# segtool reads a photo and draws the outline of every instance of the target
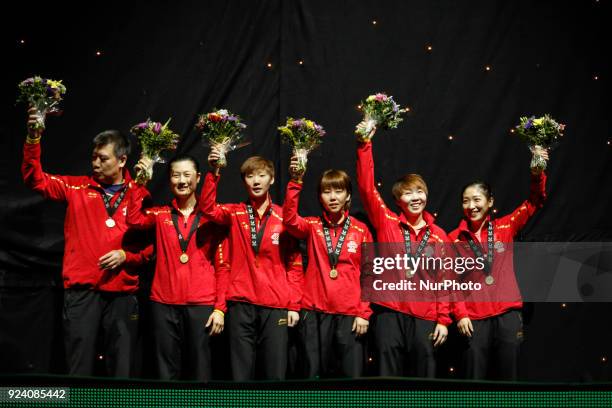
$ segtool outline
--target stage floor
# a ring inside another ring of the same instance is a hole
[[[535,383],[479,382],[455,380],[427,380],[411,378],[363,378],[352,380],[326,380],[240,383],[226,382],[194,383],[88,377],[4,375],[0,377],[0,407],[122,407],[267,407],[399,407],[412,406],[471,407],[575,407],[612,406],[612,383]],[[59,393],[53,391],[64,389]]]

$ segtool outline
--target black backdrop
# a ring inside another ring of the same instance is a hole
[[[520,239],[532,241],[602,241],[612,237],[612,221],[607,215],[611,202],[612,134],[608,115],[610,0],[538,1],[411,1],[233,0],[229,1],[147,2],[103,2],[81,5],[23,3],[3,13],[2,40],[3,65],[0,122],[0,355],[0,372],[61,371],[61,348],[58,343],[58,286],[63,245],[63,205],[46,202],[23,186],[19,170],[25,130],[25,108],[14,104],[17,82],[35,74],[64,80],[68,88],[63,117],[50,119],[43,140],[43,165],[47,171],[62,174],[87,174],[92,136],[109,127],[127,132],[130,126],[148,117],[162,121],[172,116],[172,127],[184,136],[178,151],[191,153],[205,161],[206,152],[193,128],[197,114],[222,106],[243,116],[252,145],[230,154],[219,193],[220,202],[242,200],[238,168],[243,159],[257,153],[274,160],[278,168],[273,197],[281,203],[287,179],[288,147],[280,144],[275,128],[288,116],[306,116],[325,126],[326,142],[311,157],[300,212],[309,215],[318,212],[314,183],[322,170],[334,166],[354,175],[355,161],[354,125],[361,119],[356,107],[363,96],[384,90],[412,109],[398,130],[378,134],[375,139],[376,176],[385,199],[391,204],[390,186],[398,175],[417,171],[429,182],[429,210],[438,214],[438,224],[449,231],[459,222],[460,187],[472,178],[485,178],[493,185],[499,215],[512,210],[528,193],[529,151],[509,130],[521,115],[548,113],[568,126],[563,142],[551,155],[547,205],[525,229]],[[522,359],[522,378],[536,380],[610,380],[610,304],[540,304],[527,306],[527,330]],[[169,199],[165,170],[160,166],[151,187],[158,203]],[[441,373],[453,377],[448,368],[456,363],[451,344],[442,353]],[[353,212],[363,216],[361,202],[355,196]]]

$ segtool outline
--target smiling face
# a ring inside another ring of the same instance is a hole
[[[104,184],[112,184],[120,182],[122,179],[122,170],[126,163],[127,158],[125,155],[117,157],[115,153],[115,147],[113,143],[109,143],[104,145],[97,146],[93,149],[91,162],[94,180]]]
[[[486,191],[477,184],[473,184],[465,188],[462,195],[462,204],[464,215],[469,222],[474,223],[479,223],[487,216],[494,203],[493,197],[490,197]]]
[[[402,210],[406,215],[419,216],[425,209],[427,202],[427,194],[425,190],[419,186],[415,185],[408,188],[403,189],[398,198],[396,198],[396,203]]]
[[[195,194],[197,186],[200,180],[200,176],[193,162],[189,160],[183,160],[179,161],[176,161],[171,164],[170,173],[170,188],[173,195],[178,199],[185,199]]]
[[[416,174],[407,174],[395,182],[392,189],[393,195],[397,204],[407,217],[412,218],[420,216],[426,207],[428,194],[428,189],[426,183],[420,175]]]

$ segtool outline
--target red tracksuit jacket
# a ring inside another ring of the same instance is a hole
[[[67,209],[64,226],[65,248],[63,263],[63,280],[65,289],[77,286],[112,292],[135,292],[138,287],[137,267],[150,259],[153,252],[153,245],[146,246],[144,242],[125,242],[130,240],[126,233],[128,229],[126,222],[127,201],[123,200],[112,217],[117,224],[112,229],[105,225],[108,216],[102,197],[103,189],[99,183],[89,176],[68,176],[52,175],[44,172],[40,161],[41,151],[40,143],[33,144],[25,143],[22,170],[23,179],[26,185],[46,198],[67,203]],[[123,248],[126,253],[126,260],[121,267],[113,270],[102,270],[98,265],[98,259],[107,252]],[[124,177],[129,189],[133,188],[129,173],[125,170]],[[111,201],[111,206],[118,197],[118,192]]]
[[[255,255],[251,242],[249,217],[245,203],[229,204],[216,204],[216,195],[219,176],[207,173],[201,194],[200,207],[205,216],[214,223],[229,226],[228,248],[225,252],[231,269],[226,297],[227,301],[239,301],[267,307],[280,308],[299,311],[303,276],[301,257],[296,241],[284,228],[282,222],[282,208],[271,203],[271,212],[262,238],[258,255]],[[254,211],[258,230],[261,222],[258,212]]]
[[[480,242],[469,229],[467,221],[463,219],[457,228],[448,235],[454,241],[459,255],[466,257],[476,257],[467,243],[467,236],[471,237],[473,241],[481,246],[485,258],[488,251],[487,245],[488,227],[489,222],[493,223],[494,242],[504,246],[495,249],[491,274],[496,282],[492,285],[487,285],[484,281],[486,275],[481,271],[475,271],[462,278],[481,283],[483,289],[473,296],[479,300],[475,302],[458,302],[453,312],[458,320],[464,317],[477,320],[499,315],[511,309],[520,309],[523,305],[514,270],[513,253],[514,236],[522,229],[538,208],[542,207],[546,197],[545,187],[546,176],[543,172],[538,175],[531,175],[530,197],[510,214],[491,221],[489,216],[481,229]]]
[[[298,213],[299,197],[302,187],[301,183],[290,181],[287,187],[287,192],[283,208],[283,223],[288,232],[296,238],[307,240],[309,260],[307,269],[305,273],[301,307],[307,309],[333,314],[349,315],[369,319],[372,312],[368,302],[361,302],[361,284],[360,280],[361,266],[361,244],[373,241],[371,234],[363,223],[350,216],[350,225],[339,258],[337,266],[338,275],[336,279],[331,279],[329,273],[331,269],[323,229],[323,223],[320,217],[300,217]],[[329,228],[334,249],[342,229],[342,225]]]
[[[179,228],[183,237],[187,237],[198,210],[191,213],[187,219],[178,211],[175,200],[168,206],[156,207],[145,209],[142,205],[143,200],[151,198],[145,187],[137,187],[128,192],[128,207],[127,222],[129,226],[139,229],[149,229],[155,227],[156,237],[156,266],[151,291],[151,300],[165,304],[178,305],[213,305],[217,309],[225,311],[225,293],[227,285],[228,270],[218,264],[223,261],[220,246],[226,234],[222,228],[201,217],[198,228],[189,241],[186,252],[189,257],[187,264],[179,261],[182,251],[172,219],[172,210],[177,211]]]
[[[417,236],[412,228],[408,226],[404,214],[398,215],[387,207],[376,188],[374,176],[374,163],[372,153],[372,142],[358,143],[357,152],[357,182],[360,195],[367,214],[377,234],[377,243],[404,243],[402,224],[408,227],[413,245],[413,252],[416,248],[416,242],[420,242],[427,228],[422,228]],[[452,322],[449,316],[449,302],[445,300],[433,302],[375,302],[382,306],[426,320],[434,321],[447,326]],[[441,228],[434,224],[434,217],[424,210],[423,215],[425,221],[431,232],[429,242],[435,244],[442,244],[450,241],[446,234]],[[442,249],[444,245],[436,245],[437,250]]]

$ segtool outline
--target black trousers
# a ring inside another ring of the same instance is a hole
[[[466,344],[464,355],[464,362],[467,379],[486,379],[489,370],[494,368],[497,378],[501,380],[516,380],[518,373],[518,360],[520,348],[523,338],[523,329],[521,312],[517,310],[511,310],[501,315],[479,320],[472,320],[474,331],[471,338],[465,338]]]
[[[138,303],[136,296],[131,294],[102,292],[85,289],[65,289],[64,294],[63,321],[64,331],[64,338],[68,371],[70,375],[94,375],[94,364],[96,356],[96,343],[100,327],[103,332],[103,356],[108,375],[119,377],[130,377],[137,335],[139,314]]]
[[[270,308],[241,302],[228,303],[227,323],[230,339],[230,356],[233,380],[238,381],[246,381],[255,379],[256,369],[261,369],[263,379],[280,380],[285,379],[287,367],[288,335],[287,316],[287,309]]]
[[[358,377],[362,375],[364,363],[364,349],[365,335],[359,337],[351,330],[355,317],[346,315],[322,313],[310,310],[302,310],[298,327],[302,348],[299,358],[304,360],[304,373],[307,378],[312,378],[322,375],[331,375],[339,364],[340,376],[353,377]]]
[[[373,320],[375,341],[377,345],[377,358],[380,376],[404,376],[406,375],[430,378],[435,378],[436,366],[432,335],[435,329],[436,322],[421,319],[386,308],[375,305],[372,307],[375,311]]]
[[[173,380],[184,379],[202,381],[207,381],[211,379],[211,357],[209,328],[204,327],[213,310],[213,305],[169,305],[151,301],[151,310],[155,353],[159,378],[165,380]]]

